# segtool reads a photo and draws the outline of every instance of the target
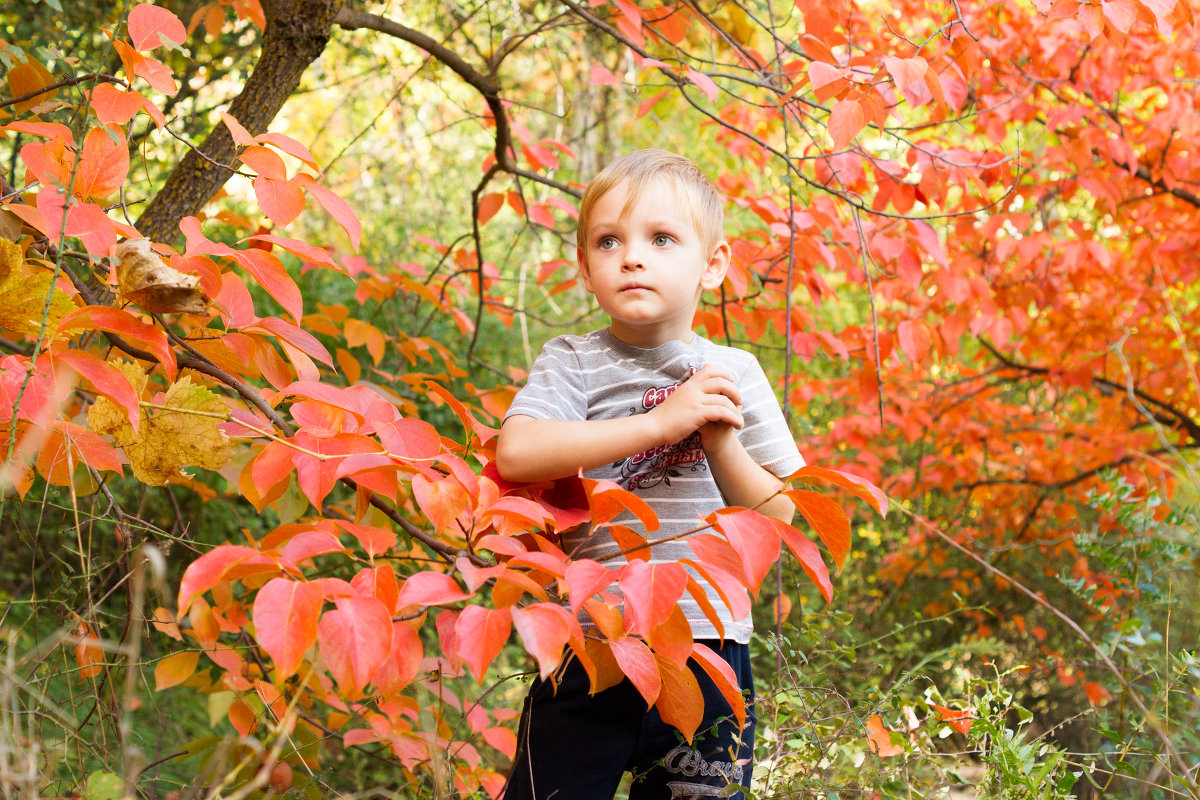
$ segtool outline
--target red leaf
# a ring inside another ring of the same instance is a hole
[[[689,67],[687,70],[687,75],[690,81],[702,90],[711,102],[716,102],[719,90],[717,85],[708,75],[693,68]]]
[[[815,93],[827,86],[846,79],[846,70],[821,61],[813,61],[810,65],[807,72],[810,84]],[[818,99],[828,99],[828,97],[822,98],[822,94],[817,93]]]
[[[617,575],[616,571],[610,570],[598,562],[586,559],[573,561],[567,567],[564,578],[568,588],[570,604],[572,613],[577,615],[584,602],[597,592],[607,587]]]
[[[695,569],[711,585],[715,588],[735,620],[744,618],[750,614],[751,606],[750,598],[739,574],[696,560],[685,560],[681,562]],[[721,542],[727,549],[728,545]]]
[[[273,560],[251,547],[231,545],[220,545],[197,559],[188,566],[180,582],[178,602],[178,612],[181,616],[187,614],[192,602],[197,596],[210,589],[226,577],[230,572],[239,567],[259,567],[255,571],[262,572],[277,571],[278,567]],[[243,571],[242,574],[251,574]]]
[[[79,328],[97,329],[114,333],[141,343],[149,351],[159,359],[168,377],[173,380],[177,371],[175,356],[168,343],[165,332],[155,326],[142,322],[127,311],[106,306],[85,306],[64,316],[58,331],[63,332]]]
[[[281,564],[294,570],[298,570],[298,564],[307,559],[322,555],[333,553],[345,553],[349,551],[338,541],[338,538],[326,530],[303,532],[290,539],[284,547],[280,558]]]
[[[421,474],[413,475],[411,486],[413,495],[422,511],[432,524],[436,531],[441,532],[449,529],[458,517],[466,510],[469,500],[466,490],[453,476],[447,476],[435,481],[428,478]]]
[[[648,532],[659,529],[659,521],[654,511],[642,498],[622,488],[612,481],[600,481],[584,478],[582,482],[588,497],[588,502],[594,524],[603,524],[612,520],[627,511],[635,515]]]
[[[873,715],[868,718],[866,725],[868,732],[868,741],[871,752],[883,757],[889,757],[902,753],[904,749],[902,745],[892,744],[891,731],[884,726],[880,715]]]
[[[161,46],[181,45],[186,39],[186,30],[176,15],[164,8],[148,3],[135,5],[128,14],[127,29],[133,46],[140,51],[149,51]]]
[[[260,175],[253,180],[253,187],[259,206],[268,217],[279,227],[285,227],[303,212],[305,201],[304,192],[292,181],[277,179]]]
[[[780,547],[780,535],[770,520],[757,512],[741,509],[717,512],[709,518],[716,530],[726,536],[734,550],[738,554],[747,586],[756,596],[763,580],[773,564],[778,559]]]
[[[622,570],[622,576],[618,583],[633,619],[635,632],[645,636],[666,620],[682,596],[687,584],[687,571],[678,563],[651,564],[640,559],[628,563]]]
[[[848,518],[839,504],[823,494],[806,490],[788,490],[784,492],[795,504],[797,509],[805,518],[827,547],[835,563],[841,568],[850,548],[851,533]]]
[[[344,200],[331,190],[316,183],[314,178],[304,173],[295,176],[294,181],[315,197],[322,206],[346,232],[355,251],[358,252],[362,231],[361,224],[351,208]]]
[[[323,591],[317,586],[284,578],[274,578],[260,589],[255,599],[252,615],[256,639],[272,659],[281,680],[297,673],[306,651],[317,641],[318,619],[324,600]]]
[[[458,654],[475,675],[481,685],[488,666],[500,652],[507,640],[512,626],[512,614],[509,608],[490,609],[476,605],[469,605],[462,611],[455,623],[456,637],[458,644]]]
[[[512,622],[518,633],[526,650],[538,661],[540,677],[545,680],[561,662],[564,648],[571,636],[571,628],[568,619],[573,619],[561,606],[549,603],[539,603],[526,608],[514,607],[512,611]],[[459,639],[459,651],[461,656],[463,642]]]
[[[923,363],[929,355],[931,344],[931,338],[928,326],[923,321],[905,320],[898,324],[897,335],[901,349],[910,362],[916,365]]]
[[[397,538],[396,532],[389,528],[377,527],[354,523],[344,520],[335,520],[335,524],[357,539],[369,556],[373,558],[389,551],[396,544]]]
[[[474,594],[464,592],[451,576],[441,573],[425,571],[416,573],[407,578],[400,590],[397,602],[397,610],[415,606],[431,606],[447,604],[469,599]]]
[[[855,100],[842,99],[835,102],[827,122],[827,129],[833,141],[834,150],[844,150],[865,125],[865,117],[859,102]]]
[[[255,457],[251,467],[251,478],[260,492],[264,496],[280,482],[286,480],[294,468],[294,464],[292,456],[293,449],[282,442],[271,442]]]
[[[418,634],[404,622],[393,622],[391,648],[388,656],[373,677],[372,682],[383,695],[395,695],[407,687],[419,673],[424,654],[423,644]]]
[[[342,434],[319,436],[307,429],[301,429],[293,439],[298,447],[328,458],[322,459],[299,450],[293,450],[292,456],[296,469],[299,486],[314,507],[319,509],[324,499],[332,489],[336,482],[341,459],[327,457],[376,452],[377,444],[367,437],[356,434]]]
[[[630,637],[610,641],[613,655],[622,671],[647,702],[647,710],[652,707],[660,695],[662,684],[658,664],[649,648],[640,640]]]
[[[669,659],[656,655],[656,660],[661,680],[661,689],[656,702],[656,707],[663,721],[679,730],[687,742],[691,744],[695,733],[704,718],[705,708],[704,698],[696,678],[686,666],[680,666]]]
[[[356,697],[390,656],[393,627],[389,612],[379,600],[369,597],[348,597],[336,599],[336,609],[325,613],[320,619],[317,640],[323,660],[345,695]]]
[[[776,526],[784,540],[805,571],[817,586],[827,603],[831,603],[833,590],[827,568],[816,545],[808,539],[797,529],[778,520],[774,520]]]
[[[550,229],[554,229],[554,219],[552,214],[546,205],[538,203],[529,207],[529,217],[535,223],[543,227]]]
[[[848,490],[871,505],[879,512],[881,516],[886,517],[888,508],[888,499],[885,493],[869,481],[854,474],[815,466],[806,466],[789,476],[788,481],[799,478],[821,480]]]
[[[611,71],[599,61],[594,61],[590,67],[589,80],[592,85],[617,85],[621,83],[622,79]]]
[[[253,141],[271,144],[283,152],[300,160],[315,170],[319,171],[317,161],[308,148],[295,139],[284,134],[273,132],[267,132],[254,137]]]
[[[351,585],[357,594],[364,596],[370,596],[380,600],[390,612],[395,611],[399,587],[393,568],[388,564],[379,567],[362,569],[351,581]]]
[[[293,324],[276,317],[268,317],[256,320],[252,325],[246,325],[244,330],[251,331],[257,328],[275,336],[294,347],[298,350],[322,363],[332,367],[333,359],[326,349],[313,335]]]
[[[256,234],[248,237],[245,241],[270,243],[287,251],[305,261],[340,272],[345,273],[345,268],[338,264],[326,249],[311,245],[301,240],[272,234]]]
[[[404,458],[423,461],[430,460],[441,451],[441,439],[434,427],[423,420],[405,418],[375,425],[376,433],[389,454]]]
[[[922,79],[928,70],[928,65],[924,58],[917,56],[904,59],[892,56],[884,56],[883,63],[888,72],[892,77],[898,90],[902,92]]]
[[[745,700],[733,669],[727,661],[705,644],[698,642],[693,647],[692,659],[704,670],[731,708],[740,727],[744,727],[746,716]]]
[[[91,383],[98,393],[108,398],[127,411],[128,419],[134,431],[138,431],[140,419],[139,399],[125,375],[115,367],[88,351],[75,349],[55,352],[54,357]]]
[[[233,251],[232,255],[242,267],[246,269],[260,286],[267,291],[298,324],[303,314],[303,298],[299,288],[276,256],[259,249],[251,248]]]

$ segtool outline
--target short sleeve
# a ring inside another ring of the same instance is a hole
[[[583,420],[587,418],[587,394],[582,384],[582,373],[576,352],[560,337],[548,341],[531,368],[526,385],[517,393],[504,418],[520,415],[543,419]]]
[[[738,432],[739,439],[750,456],[762,467],[777,477],[785,478],[803,467],[806,462],[797,447],[769,382],[757,360],[753,360],[741,376],[738,383],[743,402],[742,410],[744,425]]]

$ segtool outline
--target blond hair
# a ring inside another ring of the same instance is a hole
[[[675,190],[678,200],[685,206],[684,210],[690,218],[705,251],[712,251],[723,238],[723,200],[713,184],[694,162],[683,156],[660,149],[645,149],[631,152],[616,159],[595,176],[586,188],[581,202],[578,223],[580,245],[586,240],[590,213],[596,202],[608,192],[623,182],[627,182],[627,194],[622,216],[627,215],[639,200],[649,184],[658,179],[667,180]]]

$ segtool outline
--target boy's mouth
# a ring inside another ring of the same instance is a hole
[[[621,292],[633,291],[638,290],[650,291],[652,289],[650,287],[639,283],[631,283],[621,288]]]

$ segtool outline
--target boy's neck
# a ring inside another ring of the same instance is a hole
[[[695,335],[691,328],[684,331],[648,331],[635,329],[610,323],[606,330],[618,341],[630,346],[642,349],[651,349],[671,341],[679,341],[685,344],[691,343]]]

